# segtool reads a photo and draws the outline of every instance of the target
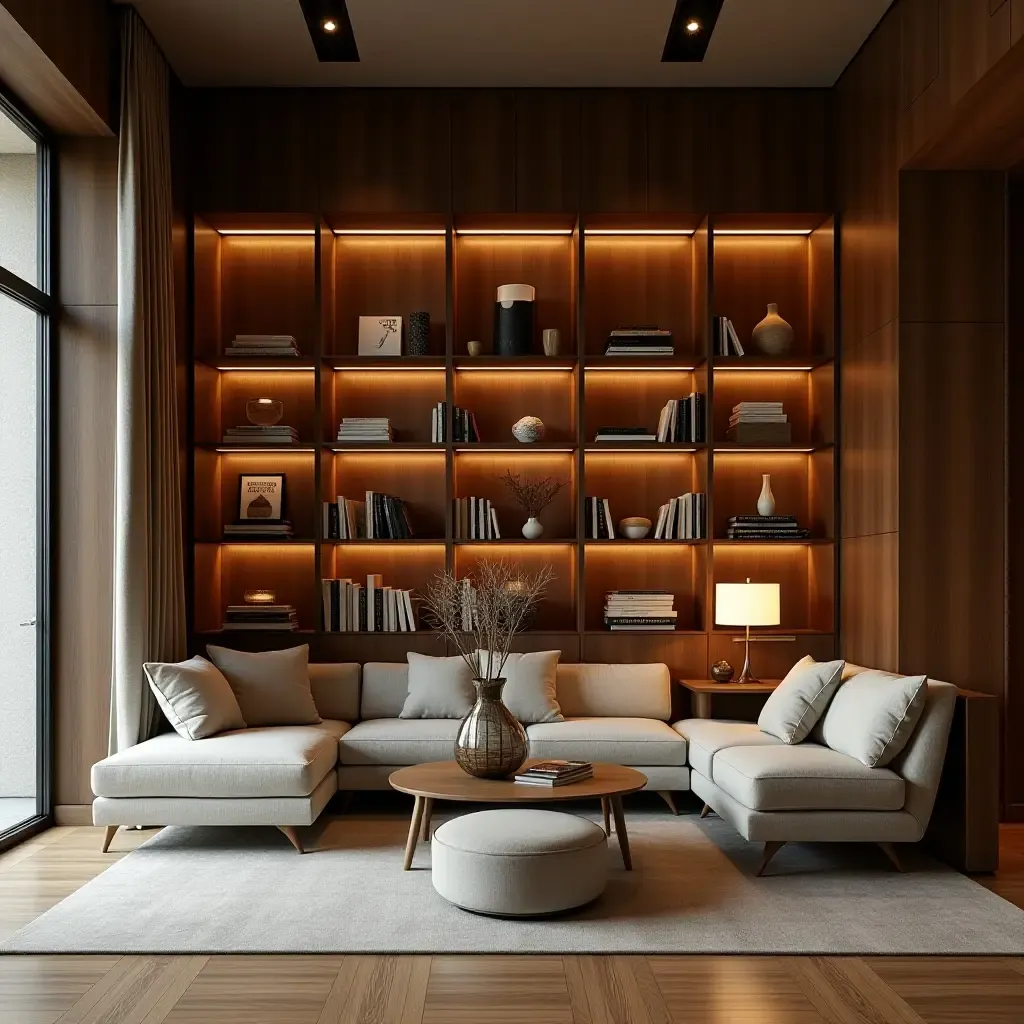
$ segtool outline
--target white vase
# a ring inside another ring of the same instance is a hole
[[[522,533],[525,538],[532,540],[540,538],[543,533],[543,527],[535,517],[530,517],[522,528]]]
[[[774,515],[776,506],[774,496],[771,487],[770,474],[762,474],[762,487],[760,495],[757,502],[757,510],[760,516],[770,516]]]

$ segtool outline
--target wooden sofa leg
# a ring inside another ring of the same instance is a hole
[[[712,809],[708,803],[704,803],[704,804],[700,813],[700,818],[705,818],[711,813]]]
[[[658,791],[658,794],[664,801],[673,815],[678,815],[679,812],[675,803],[672,791]]]
[[[771,860],[785,844],[785,842],[775,841],[765,843],[764,849],[760,865],[756,873],[757,877],[761,877],[765,870]]]
[[[119,826],[115,825],[107,825],[105,829],[101,852],[104,853],[108,852],[109,847],[115,835],[118,830]]]
[[[898,856],[892,844],[888,842],[878,842],[878,846],[897,870],[902,873],[905,871]]]
[[[305,852],[294,826],[276,826],[287,838],[300,855],[305,853]]]

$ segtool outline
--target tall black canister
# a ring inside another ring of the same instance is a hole
[[[533,286],[522,284],[508,284],[497,287],[494,321],[494,351],[496,355],[507,357],[529,356],[533,353],[535,290]]]

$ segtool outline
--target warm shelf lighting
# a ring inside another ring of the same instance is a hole
[[[812,365],[801,365],[781,366],[763,365],[749,366],[725,364],[723,365],[715,365],[713,368],[715,372],[723,371],[728,372],[799,372],[812,371],[815,367]]]
[[[444,373],[444,365],[436,366],[400,365],[396,364],[374,365],[343,363],[332,364],[332,370],[346,372],[378,372],[401,373]]]
[[[689,237],[695,233],[695,229],[671,228],[585,228],[584,235],[603,236],[670,236]]]
[[[217,364],[213,368],[223,372],[245,372],[249,373],[280,372],[313,372],[316,368],[311,365],[287,366],[247,366],[228,364]]]
[[[521,366],[503,364],[501,365],[457,365],[453,368],[458,372],[480,372],[484,371],[491,372],[513,373],[526,372],[567,373],[572,373],[573,369],[572,365],[566,366],[526,365]],[[474,359],[467,355],[466,359]]]
[[[574,230],[569,228],[457,228],[456,234],[464,236],[571,236]]]
[[[315,229],[261,229],[257,228],[249,229],[216,229],[218,234],[222,236],[315,236]]]
[[[713,233],[717,235],[730,236],[808,236],[812,233],[812,229],[766,228],[767,229],[755,228],[723,229],[716,228]]]
[[[616,455],[625,453],[630,454],[665,455],[676,454],[680,452],[693,452],[700,449],[697,445],[683,447],[676,443],[668,443],[650,442],[649,447],[605,447],[606,442],[595,442],[586,446],[586,454],[600,454]]]
[[[442,236],[446,235],[446,229],[442,228],[355,228],[351,229],[334,229],[335,236],[376,237],[399,236]]]
[[[218,453],[231,454],[250,454],[255,453],[272,454],[278,456],[282,454],[295,453],[299,454],[306,453],[313,453],[316,449],[306,446],[287,447],[281,446],[277,447],[268,445],[260,447],[238,447],[216,446],[213,450]]]
[[[815,447],[755,447],[733,448],[724,448],[715,446],[713,450],[717,455],[740,454],[789,453],[801,454],[802,453],[814,453]]]
[[[692,372],[696,369],[695,365],[685,365],[675,364],[673,365],[626,365],[622,366],[606,365],[589,365],[584,367],[585,372],[607,372],[628,373],[640,371],[647,372],[655,371],[662,372]]]
[[[534,455],[546,455],[564,453],[571,453],[575,450],[572,446],[563,448],[533,447],[525,444],[520,448],[505,448],[479,447],[475,444],[463,445],[459,444],[454,447],[457,453],[517,455],[521,454]]]

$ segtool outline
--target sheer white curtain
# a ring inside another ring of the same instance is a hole
[[[186,630],[177,430],[172,240],[172,200],[168,65],[138,13],[125,11],[122,34],[122,75],[118,199],[118,336],[115,582],[110,747],[112,752],[134,745],[153,733],[159,714],[141,668],[145,661],[178,661],[185,656]]]

